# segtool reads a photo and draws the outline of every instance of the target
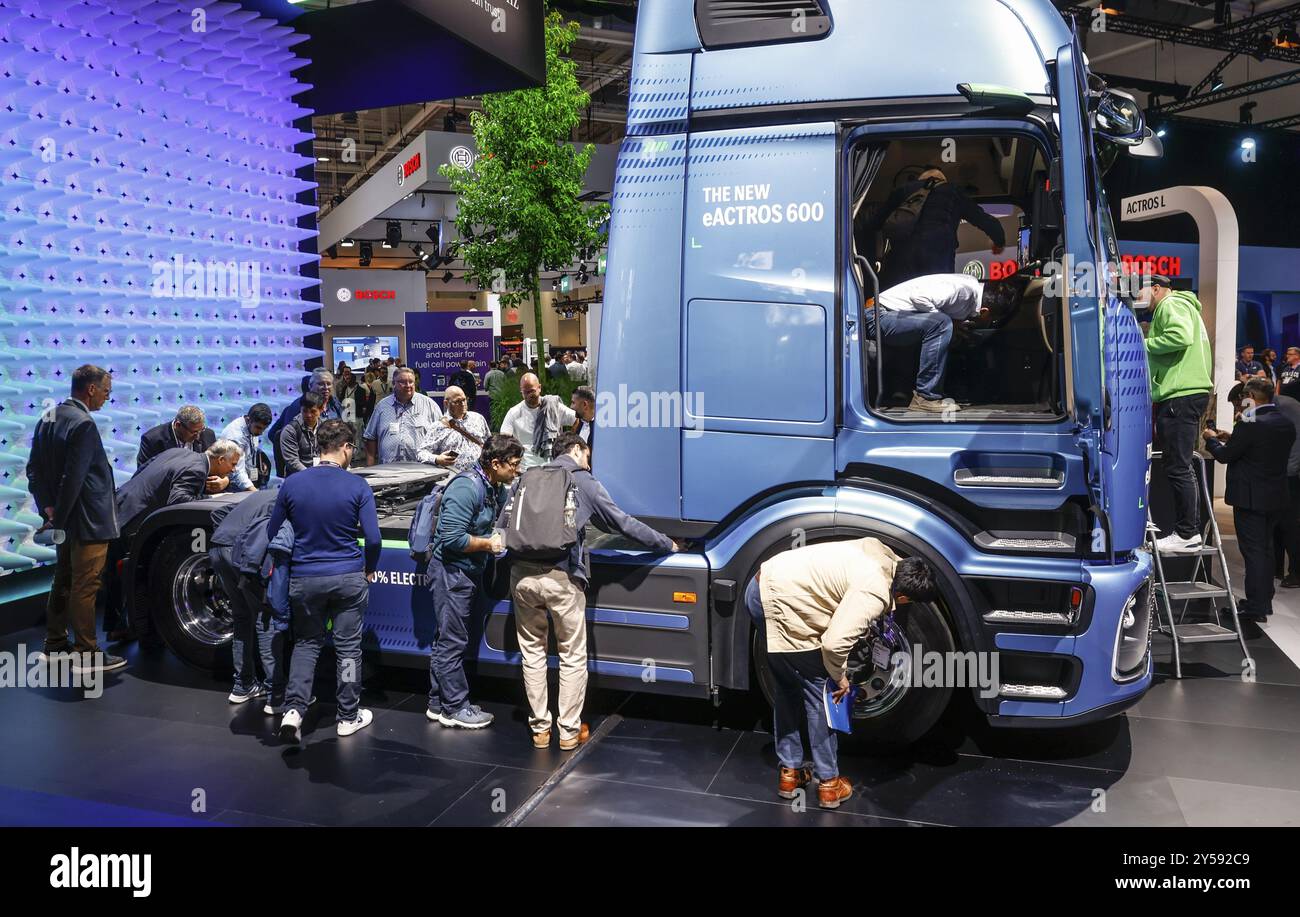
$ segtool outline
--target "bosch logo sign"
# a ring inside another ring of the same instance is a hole
[[[398,165],[398,187],[403,186],[407,177],[419,170],[421,166],[421,154],[417,152],[403,163]]]
[[[979,280],[983,280],[985,275],[985,267],[982,261],[972,260],[962,267],[962,272]]]
[[[358,299],[396,299],[396,290],[357,290],[354,295]]]
[[[469,168],[473,163],[476,155],[468,148],[464,146],[455,146],[449,153],[448,162],[453,165],[464,168]]]
[[[352,294],[351,290],[345,287],[340,287],[336,292],[336,296],[339,302],[343,302],[346,303],[352,299]]]
[[[478,317],[466,316],[457,318],[454,324],[457,329],[481,329],[490,327],[490,316]]]

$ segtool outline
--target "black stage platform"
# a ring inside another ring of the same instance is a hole
[[[796,811],[773,794],[776,764],[766,711],[748,698],[735,698],[716,713],[706,702],[597,691],[587,701],[593,729],[610,720],[539,803],[525,804],[571,755],[532,749],[526,728],[521,684],[489,679],[475,698],[498,719],[478,733],[446,729],[424,719],[424,676],[418,671],[386,668],[367,673],[363,703],[376,712],[373,726],[346,740],[335,736],[328,684],[317,684],[322,700],[308,715],[302,748],[284,747],[258,704],[227,705],[229,683],[188,668],[168,654],[127,650],[132,666],[107,678],[102,698],[86,699],[75,689],[0,689],[0,719],[6,730],[5,752],[0,758],[0,823],[11,825],[497,825],[513,818],[525,825],[1298,825],[1300,815],[1300,669],[1254,626],[1250,642],[1258,667],[1256,683],[1243,683],[1236,644],[1188,646],[1181,683],[1167,675],[1168,642],[1157,636],[1158,682],[1142,703],[1117,719],[1068,731],[992,731],[963,703],[955,704],[937,729],[906,756],[875,758],[842,751],[842,772],[854,782],[857,795],[836,812]],[[40,630],[26,630],[0,639],[0,650],[40,647]]]

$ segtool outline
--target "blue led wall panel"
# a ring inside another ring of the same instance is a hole
[[[30,541],[40,522],[27,491],[25,468],[33,430],[43,408],[67,398],[69,374],[86,361],[112,370],[114,397],[96,417],[119,483],[130,478],[141,432],[171,417],[180,404],[198,403],[217,430],[260,400],[278,410],[298,393],[304,361],[320,355],[303,342],[319,328],[303,323],[317,280],[301,272],[319,257],[298,251],[300,242],[316,234],[297,223],[316,207],[295,200],[314,184],[294,176],[311,159],[293,152],[309,136],[292,125],[308,113],[293,97],[308,88],[293,75],[305,62],[292,49],[305,36],[228,2],[129,0],[0,0],[0,442],[0,571],[9,572],[52,560],[55,552]]]

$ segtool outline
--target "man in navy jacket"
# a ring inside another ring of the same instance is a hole
[[[1220,432],[1208,428],[1203,433],[1207,447],[1217,461],[1228,465],[1225,502],[1233,508],[1234,526],[1245,567],[1245,601],[1237,603],[1240,618],[1261,621],[1270,615],[1273,595],[1273,530],[1288,503],[1287,469],[1290,451],[1296,437],[1296,428],[1274,403],[1273,383],[1262,377],[1252,377],[1245,384],[1242,419],[1235,426],[1227,443],[1220,442]]]
[[[335,419],[321,422],[317,436],[320,463],[288,478],[279,490],[267,527],[269,537],[274,538],[286,520],[291,524],[295,536],[292,550],[289,589],[294,640],[285,705],[279,732],[284,741],[300,743],[302,717],[309,705],[316,664],[330,621],[337,660],[337,735],[349,736],[370,724],[372,711],[360,707],[361,647],[364,613],[368,603],[368,581],[373,583],[382,545],[373,491],[363,478],[348,472],[355,446],[355,428],[350,422]],[[365,541],[364,554],[356,539],[359,530]]]
[[[69,651],[68,629],[71,624],[73,639],[71,647],[77,654],[96,654],[95,602],[110,543],[119,533],[113,472],[91,413],[99,410],[112,394],[112,377],[105,369],[87,363],[73,371],[71,397],[42,416],[35,429],[27,470],[28,485],[40,515],[46,520],[40,531],[62,532],[62,541],[57,543],[57,565],[47,604],[47,632],[43,649],[48,655]],[[123,658],[106,655],[99,659],[101,670],[120,668],[127,664]]]

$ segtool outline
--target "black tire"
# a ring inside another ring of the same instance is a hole
[[[219,581],[213,572],[207,553],[193,551],[194,537],[189,528],[166,534],[152,555],[147,574],[152,627],[172,651],[186,663],[207,671],[224,672],[232,668],[231,642],[233,631],[229,607]]]
[[[855,717],[853,734],[844,737],[845,744],[854,751],[869,754],[885,754],[898,751],[914,744],[932,728],[942,715],[952,697],[952,686],[920,687],[908,685],[891,706],[876,715]],[[955,642],[950,629],[941,612],[932,605],[918,603],[908,606],[907,612],[896,617],[907,643],[907,651],[920,644],[920,652],[948,653],[955,650]],[[752,656],[757,683],[764,698],[771,706],[773,693],[772,677],[764,645],[755,631]]]

